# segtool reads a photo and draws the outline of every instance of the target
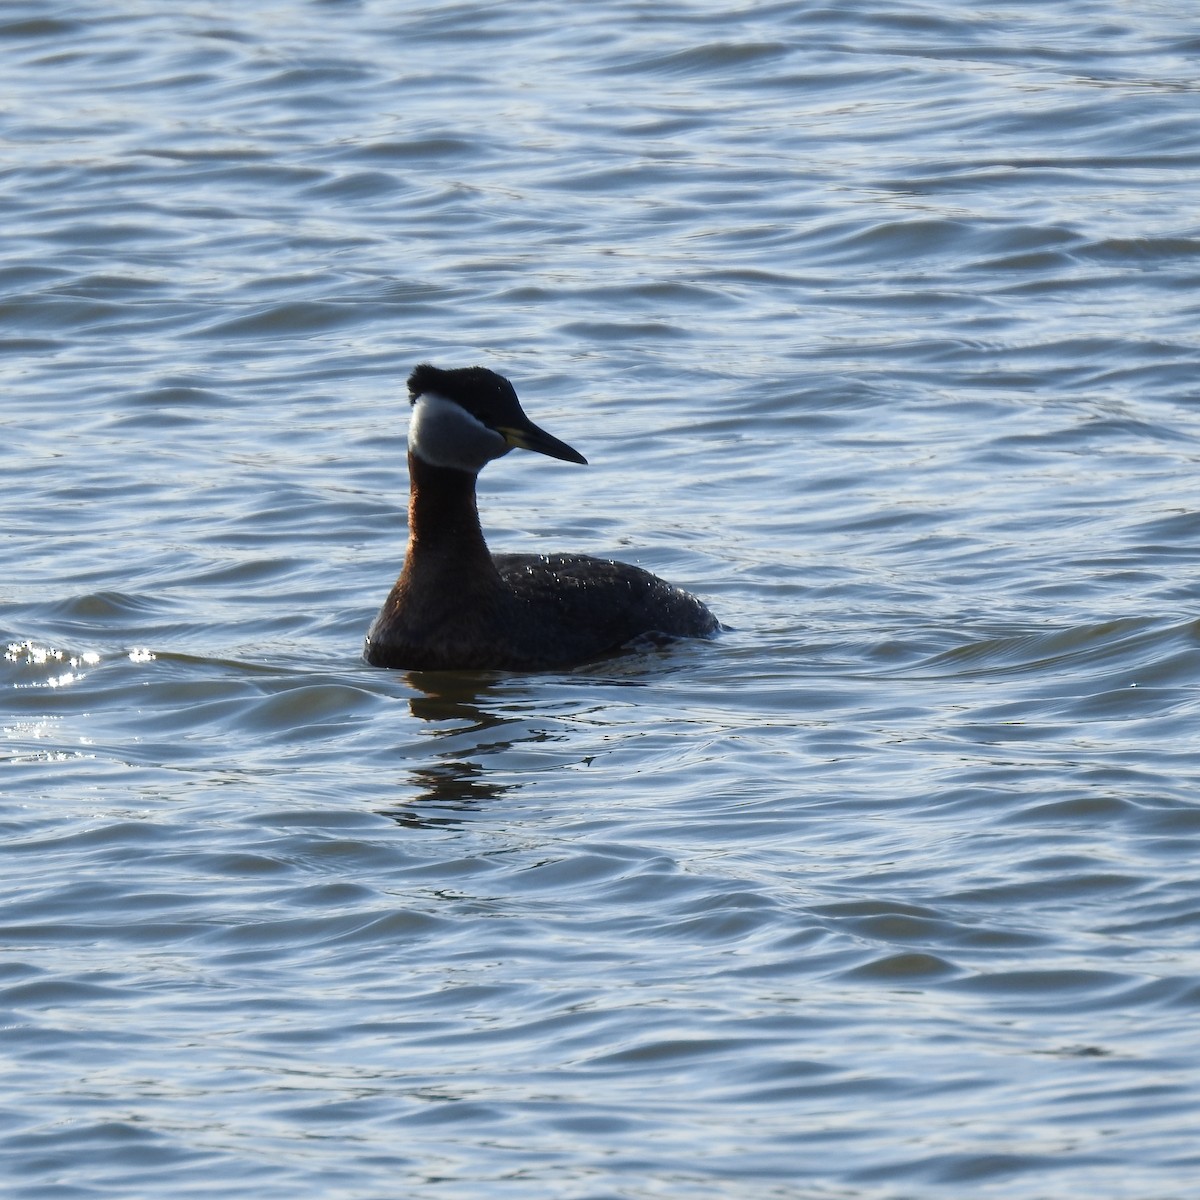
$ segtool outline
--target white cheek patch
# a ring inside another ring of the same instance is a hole
[[[423,461],[431,465],[477,472],[489,461],[506,453],[509,448],[503,437],[483,424],[456,403],[436,393],[419,394],[413,404],[409,435],[409,449]]]

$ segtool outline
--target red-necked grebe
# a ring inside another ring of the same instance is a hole
[[[582,465],[586,458],[529,421],[509,380],[483,367],[442,370],[424,363],[407,380],[412,409],[408,446],[410,480],[409,545],[401,574],[367,634],[364,656],[374,666],[422,670],[467,669],[538,670],[568,667],[599,658],[644,635],[703,637],[716,633],[720,624],[700,600],[638,567],[582,555],[490,554],[481,531],[476,502],[476,479],[482,467],[517,447]]]

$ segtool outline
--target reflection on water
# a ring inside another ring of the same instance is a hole
[[[471,813],[496,802],[517,789],[517,784],[502,785],[489,778],[485,765],[476,762],[454,760],[429,767],[415,768],[409,772],[402,791],[406,798],[401,805],[379,809],[382,814],[410,827],[428,827],[451,824],[462,819],[462,814]]]
[[[566,740],[567,729],[561,705],[548,705],[534,695],[521,700],[513,696],[514,677],[498,673],[450,672],[385,672],[384,679],[401,680],[410,690],[409,711],[423,726],[429,740],[419,763],[404,770],[403,805],[381,810],[406,824],[443,823],[450,819],[440,814],[448,811],[475,811],[535,783],[540,764],[528,763],[525,771],[516,765],[523,751]],[[437,810],[439,815],[426,818],[427,809]],[[540,708],[546,713],[540,720],[535,712]]]
[[[503,723],[503,719],[486,711],[479,704],[500,695],[497,679],[503,676],[470,672],[404,672],[399,675],[418,695],[414,695],[409,705],[414,717],[427,722],[453,721],[470,723],[473,728],[483,729]]]

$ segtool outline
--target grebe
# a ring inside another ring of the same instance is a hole
[[[410,482],[409,545],[401,574],[368,632],[363,655],[369,664],[388,668],[540,670],[574,666],[616,651],[641,635],[700,637],[715,634],[720,624],[700,600],[636,566],[579,555],[489,554],[480,526],[475,495],[478,471],[516,446],[568,462],[587,464],[583,455],[533,424],[523,411],[510,381],[483,367],[445,370],[424,363],[414,370],[407,382],[412,410],[408,447]]]

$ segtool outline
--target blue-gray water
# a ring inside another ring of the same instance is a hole
[[[0,1181],[15,1200],[160,1200],[161,1196],[453,1200],[896,1200],[937,1196],[1183,1200],[1200,1176],[1200,12],[1148,0],[850,2],[343,3],[6,0],[0,11],[0,630],[8,653],[0,667]],[[514,453],[482,478],[483,517],[494,549],[587,551],[633,560],[703,595],[732,629],[721,638],[553,675],[416,675],[365,668],[360,640],[404,553],[406,373],[424,360],[504,371],[534,419],[590,457],[587,469]]]

